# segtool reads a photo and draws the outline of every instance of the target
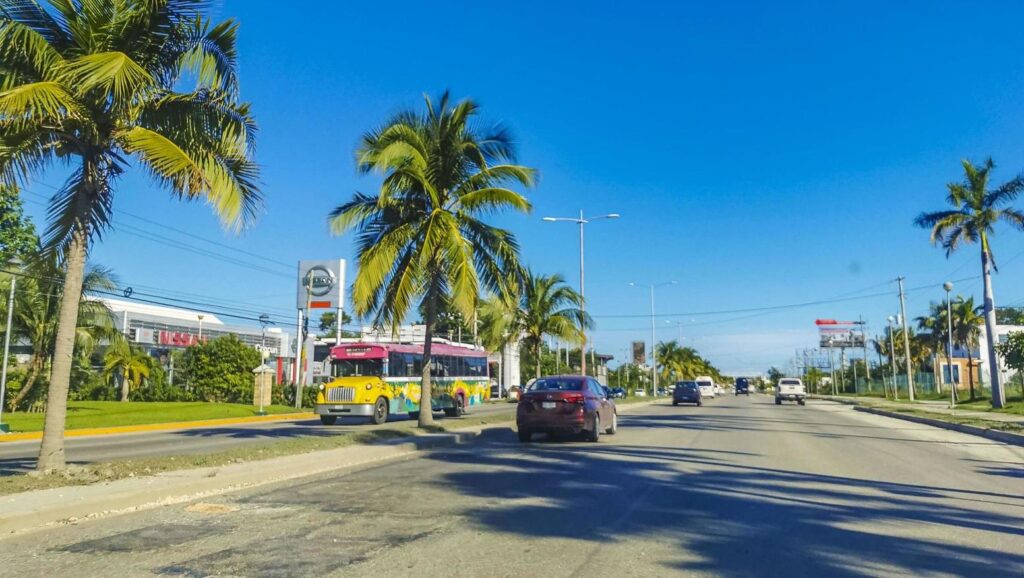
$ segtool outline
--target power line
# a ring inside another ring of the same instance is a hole
[[[237,248],[166,224],[123,210],[118,210],[118,213],[138,220],[148,224],[160,227],[192,238],[201,241],[233,251],[253,257],[291,269],[295,266],[282,261],[271,259],[259,254],[242,249]],[[40,181],[36,181],[41,185],[57,191],[61,190],[61,188]],[[49,200],[49,197],[40,193],[25,190],[25,191],[45,199]]]

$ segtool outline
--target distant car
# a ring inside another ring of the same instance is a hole
[[[625,389],[620,387],[610,388],[611,397],[614,399],[619,399],[624,398],[628,395]]]
[[[738,378],[735,383],[734,390],[734,395],[749,395],[750,391],[750,387],[749,382],[746,378]]]
[[[713,380],[709,377],[699,377],[694,381],[699,385],[702,397],[705,398],[714,398],[717,392]]]
[[[724,393],[724,388],[720,385],[716,383],[715,385],[714,383],[715,394],[718,395],[723,395]]]
[[[537,379],[523,394],[518,402],[516,419],[519,441],[525,443],[531,441],[533,433],[562,434],[584,434],[587,440],[595,443],[603,432],[610,435],[617,433],[617,410],[614,402],[607,397],[603,387],[593,378],[581,376],[554,376]]]
[[[507,395],[509,401],[514,402],[518,401],[521,395],[522,389],[519,385],[514,385],[508,388]]]
[[[693,403],[698,406],[702,406],[702,398],[700,386],[694,381],[683,381],[676,383],[673,392],[673,406],[677,406],[681,403]]]
[[[797,378],[783,378],[779,380],[775,393],[775,405],[781,405],[782,401],[795,401],[801,406],[805,405],[806,389],[801,380]]]
[[[668,395],[668,391],[664,388],[659,387],[657,390],[657,395],[663,397]]]
[[[634,396],[637,397],[646,397],[647,395],[646,390],[642,389],[643,388],[639,388],[634,391]]]

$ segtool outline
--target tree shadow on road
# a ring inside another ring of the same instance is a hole
[[[670,540],[681,554],[676,561],[666,562],[667,569],[684,572],[708,572],[725,576],[874,576],[894,573],[1005,576],[1024,576],[1024,554],[981,548],[984,543],[1023,543],[1022,514],[1024,503],[1019,496],[930,485],[913,485],[744,465],[736,461],[746,454],[697,448],[655,448],[610,444],[514,444],[512,431],[496,433],[484,448],[444,449],[429,457],[460,465],[443,476],[452,491],[500,504],[494,508],[468,509],[463,515],[483,528],[533,538],[569,538],[601,543]],[[657,421],[645,417],[623,418],[624,426]],[[958,540],[968,530],[983,540]]]

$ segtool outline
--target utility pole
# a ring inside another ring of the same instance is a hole
[[[866,329],[866,323],[860,315],[859,320],[862,333],[863,345],[863,353],[865,365],[865,371],[869,389],[870,391],[870,382],[871,378],[870,365],[868,355]]]
[[[904,277],[900,275],[897,279],[899,286],[899,294],[901,314],[900,315],[903,332],[904,352],[906,363],[906,368],[908,388],[908,395],[911,402],[915,401],[915,396],[909,339],[909,334],[907,326],[907,322],[904,290],[903,285]]]
[[[893,325],[894,319],[893,315],[888,317],[889,327],[890,357],[892,376],[892,385],[894,396],[894,400],[898,400],[898,389],[896,381],[896,367],[894,341],[894,329]]]
[[[832,348],[828,348],[829,354],[830,376],[832,395],[835,395],[836,393],[835,367],[834,366],[834,353]]]

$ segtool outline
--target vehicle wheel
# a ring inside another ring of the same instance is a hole
[[[617,413],[613,412],[612,422],[610,427],[605,430],[605,433],[609,435],[615,435],[617,432]]]
[[[678,404],[676,401],[675,401],[673,401],[672,404],[674,407],[679,405]]]
[[[798,404],[801,406],[804,406],[805,404],[805,400],[801,399],[802,400],[798,400]]]
[[[697,407],[701,407],[703,402],[700,401],[696,402],[696,404]]]
[[[418,420],[420,412],[418,411],[409,411],[408,414],[409,418],[414,420]]]
[[[529,430],[523,429],[518,429],[518,438],[521,443],[529,443],[532,439],[533,432]]]
[[[454,403],[454,407],[450,408],[445,408],[444,412],[447,417],[461,417],[464,413],[464,397],[460,395],[455,397]]]
[[[775,404],[777,405],[781,405],[782,402],[781,399],[777,398],[775,400]]]
[[[374,410],[371,419],[372,423],[378,425],[386,423],[388,418],[388,404],[386,398],[380,396],[374,404]]]
[[[599,440],[601,430],[600,429],[600,419],[599,415],[595,414],[594,419],[593,426],[591,431],[587,433],[587,440],[591,442],[598,442]]]
[[[320,420],[323,425],[334,425],[337,420],[337,416],[325,415],[320,415]]]

